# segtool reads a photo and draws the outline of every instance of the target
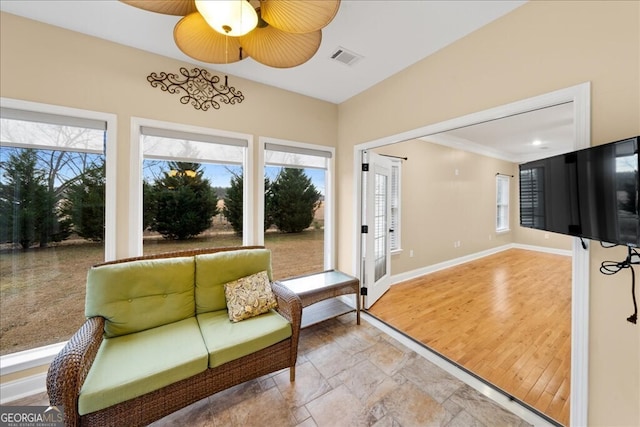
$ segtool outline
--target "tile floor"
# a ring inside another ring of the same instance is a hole
[[[219,393],[154,423],[154,427],[177,426],[296,426],[300,427],[347,426],[466,426],[526,426],[530,425],[400,343],[366,321],[357,326],[354,312],[302,330],[295,382],[290,384],[288,370],[278,372]]]
[[[356,325],[354,312],[302,330],[295,382],[290,384],[288,369],[240,385],[209,397],[153,423],[152,427],[181,426],[199,427],[212,426],[294,426],[303,427],[374,426],[378,427],[397,426],[407,427],[416,426],[478,427],[483,426],[531,426],[527,422],[502,407],[407,347],[366,320]],[[46,404],[46,396],[33,397],[28,404]]]

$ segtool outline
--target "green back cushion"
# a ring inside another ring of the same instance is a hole
[[[88,273],[85,312],[86,317],[99,316],[105,317],[105,333],[107,337],[119,336],[144,330],[182,320],[195,315],[194,290],[194,276],[195,272],[193,256],[163,259],[136,261],[91,268]]]
[[[246,249],[210,254],[196,255],[195,260],[196,266],[195,295],[196,310],[197,314],[226,309],[226,304],[224,287],[225,283],[266,270],[270,281],[272,280],[271,253],[269,249]]]

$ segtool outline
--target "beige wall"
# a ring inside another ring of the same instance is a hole
[[[338,121],[336,105],[229,75],[229,85],[234,86],[244,94],[245,99],[241,104],[224,105],[218,110],[201,111],[179,102],[179,96],[152,87],[145,78],[152,72],[167,72],[178,73],[180,67],[193,68],[190,64],[116,44],[8,14],[2,13],[0,17],[0,93],[3,97],[117,114],[118,123],[117,136],[118,143],[117,222],[116,252],[119,258],[127,254],[127,243],[130,157],[129,146],[131,117],[139,117],[250,134],[254,135],[254,143],[257,147],[258,136],[270,137],[335,147]],[[256,233],[262,229],[254,224]],[[262,175],[255,173],[256,180]]]
[[[341,182],[338,195],[339,267],[348,271],[352,269],[355,233],[353,227],[353,149],[354,145],[586,82],[591,81],[592,144],[600,144],[640,133],[640,1],[585,1],[563,2],[533,1],[340,105],[339,120],[338,178]],[[589,421],[592,426],[640,426],[640,329],[624,320],[633,310],[630,297],[630,278],[626,271],[612,277],[600,275],[597,268],[604,259],[621,259],[621,250],[605,250],[594,247],[591,253],[589,351]]]
[[[401,234],[402,252],[392,256],[391,275],[406,273],[446,261],[489,250],[513,243],[570,251],[572,243],[572,237],[519,227],[519,217],[518,164],[464,151],[429,142],[428,137],[398,143],[373,150],[379,153],[409,158],[402,162],[401,173],[402,196],[401,201]],[[512,175],[510,182],[510,231],[496,234],[495,228],[496,173]],[[454,246],[454,242],[460,242],[459,247]]]
[[[517,226],[514,230],[514,243],[547,248],[555,250],[568,251],[572,251],[573,238],[565,235]],[[518,221],[519,216],[516,216],[516,221]]]
[[[410,140],[375,150],[380,153],[408,157],[407,161],[402,161],[401,174],[402,195],[401,200],[401,239],[403,252],[392,257],[392,274],[396,275],[507,244],[513,241],[511,232],[495,234],[495,173],[513,174],[515,164],[419,140]],[[512,200],[515,193],[515,181],[510,184]],[[512,203],[511,216],[516,212]],[[458,240],[461,246],[453,247]]]

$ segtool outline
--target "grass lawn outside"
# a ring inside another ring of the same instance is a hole
[[[84,321],[85,287],[87,270],[93,265],[104,261],[102,244],[83,241],[76,243],[67,243],[47,248],[34,248],[27,251],[0,251],[0,356],[11,353],[68,340]],[[320,229],[310,229],[301,233],[285,234],[274,232],[265,232],[265,246],[272,251],[272,263],[274,280],[323,270],[324,232]],[[150,238],[145,239],[144,250],[145,254],[160,253],[186,249],[211,247],[240,246],[243,240],[231,233],[219,233],[184,241],[172,241]]]

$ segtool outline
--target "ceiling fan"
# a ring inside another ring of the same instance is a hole
[[[144,10],[183,17],[176,25],[173,33],[176,44],[183,53],[202,62],[221,64],[233,63],[249,57],[265,65],[277,68],[291,68],[302,64],[312,58],[319,48],[322,37],[321,30],[333,20],[339,8],[340,0],[154,0],[119,0],[124,3]]]

